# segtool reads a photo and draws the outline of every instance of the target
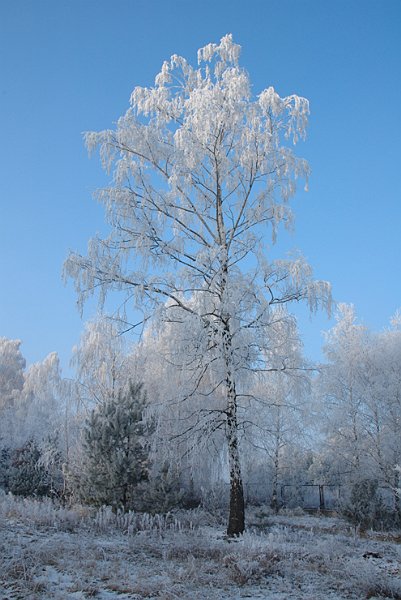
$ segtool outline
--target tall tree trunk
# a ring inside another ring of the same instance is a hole
[[[278,498],[278,489],[279,467],[279,456],[280,444],[279,439],[276,438],[276,442],[274,458],[274,467],[273,480],[272,493],[270,505],[272,509],[277,514],[279,509]]]
[[[243,533],[245,528],[245,517],[244,496],[239,453],[238,438],[238,427],[236,411],[236,403],[230,403],[227,413],[227,437],[229,461],[230,481],[230,492],[229,515],[227,533],[230,536],[237,536]]]
[[[227,419],[226,430],[228,449],[230,480],[230,493],[229,514],[227,530],[227,536],[237,536],[243,534],[245,527],[245,514],[243,485],[241,472],[238,433],[237,400],[235,378],[235,369],[233,363],[233,352],[232,333],[230,329],[230,316],[226,311],[228,276],[228,267],[229,261],[225,227],[223,213],[223,202],[220,181],[218,159],[215,153],[216,169],[216,217],[218,236],[221,249],[220,255],[221,273],[219,298],[221,310],[222,336],[222,345],[223,355],[226,372],[226,384],[227,404],[226,415]]]
[[[394,485],[394,509],[396,513],[396,515],[399,519],[401,516],[401,501],[400,480],[400,472],[397,470],[395,470]],[[394,464],[398,464],[398,460],[397,463],[395,462]]]
[[[227,408],[226,412],[227,420],[226,434],[228,446],[229,467],[230,477],[230,493],[229,514],[227,530],[228,536],[237,536],[243,534],[245,527],[245,513],[243,483],[241,472],[238,433],[237,404],[236,390],[234,372],[232,366],[232,343],[229,326],[229,319],[224,321],[223,343],[226,372]]]

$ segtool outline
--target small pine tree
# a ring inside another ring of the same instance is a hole
[[[33,496],[41,497],[51,495],[52,488],[51,483],[51,477],[47,469],[41,462],[41,451],[37,444],[34,440],[28,440],[23,446],[16,449],[11,453],[11,466],[8,481],[8,488],[13,494],[26,497]]]
[[[85,428],[83,446],[84,453],[83,470],[80,477],[79,489],[82,500],[98,506],[106,504],[112,506],[114,510],[122,509],[126,511],[134,508],[136,489],[139,483],[148,480],[149,464],[149,436],[154,428],[143,421],[143,414],[146,404],[146,395],[141,384],[130,383],[127,393],[120,392],[117,398],[111,399],[101,404],[92,411]]]
[[[141,494],[139,499],[139,504],[140,510],[153,514],[158,513],[165,513],[173,509],[184,505],[185,491],[180,487],[179,474],[165,461],[159,473],[143,485],[141,487]]]
[[[9,483],[11,471],[11,452],[10,448],[6,447],[2,447],[0,450],[0,488],[7,492],[9,491]]]
[[[343,514],[350,522],[364,530],[369,528],[378,529],[382,529],[391,528],[391,526],[399,526],[396,513],[386,508],[378,492],[378,482],[374,480],[365,479],[353,484],[351,495],[349,502],[343,509]]]

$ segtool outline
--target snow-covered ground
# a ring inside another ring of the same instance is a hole
[[[258,509],[248,510],[248,532],[238,540],[228,540],[224,534],[224,523],[217,517],[200,510],[184,512],[168,518],[133,515],[116,517],[106,510],[95,513],[81,507],[67,509],[54,507],[49,501],[43,503],[17,499],[2,495],[0,499],[0,599],[81,599],[94,597],[103,600],[116,598],[173,600],[177,598],[200,600],[228,599],[317,600],[401,598],[401,539],[395,535],[369,532],[362,536],[341,519],[306,515],[285,515],[273,516]]]

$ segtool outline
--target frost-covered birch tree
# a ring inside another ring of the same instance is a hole
[[[310,395],[309,369],[302,356],[302,349],[294,319],[292,332],[288,331],[292,321],[288,320],[284,331],[276,330],[276,339],[273,348],[286,356],[285,369],[274,369],[275,359],[270,357],[271,372],[263,372],[248,383],[248,392],[250,399],[250,405],[245,418],[245,439],[249,448],[250,458],[253,462],[253,468],[261,471],[262,463],[264,479],[269,472],[270,506],[277,511],[279,507],[279,485],[289,478],[289,472],[298,470],[291,467],[289,457],[295,458],[297,448],[303,446],[307,436],[307,422],[305,418],[307,404],[306,397]]]
[[[268,361],[271,323],[277,319],[286,320],[286,304],[305,299],[312,310],[330,301],[330,285],[313,280],[311,268],[302,257],[271,261],[268,254],[270,239],[274,242],[280,224],[290,226],[293,218],[288,203],[296,190],[296,181],[300,177],[306,181],[310,170],[305,160],[296,157],[290,146],[305,136],[309,107],[307,100],[295,95],[281,98],[271,86],[253,98],[249,76],[239,64],[240,47],[233,42],[231,35],[225,35],[218,44],[209,44],[198,51],[198,68],[176,54],[164,63],[153,87],[135,87],[129,109],[118,121],[115,129],[85,135],[89,151],[99,148],[103,167],[114,175],[111,185],[99,192],[111,229],[109,237],[91,239],[87,256],[72,253],[66,262],[65,273],[74,279],[81,304],[97,290],[102,303],[109,292],[121,292],[127,319],[130,307],[140,307],[146,317],[153,316],[161,322],[186,321],[194,333],[193,345],[200,350],[193,354],[188,369],[195,389],[208,377],[209,396],[224,397],[224,406],[216,414],[224,423],[230,478],[229,536],[239,534],[244,530],[244,508],[238,428],[238,414],[241,391],[238,386],[241,371],[272,368]],[[274,367],[285,370],[285,357]]]
[[[26,361],[22,355],[20,348],[21,340],[12,340],[4,337],[0,337],[0,410],[13,406],[15,398],[19,394],[22,389],[24,381],[24,370],[26,365]]]
[[[337,323],[326,335],[326,342],[324,349],[328,363],[322,367],[316,390],[323,403],[322,410],[322,416],[328,439],[327,443],[331,448],[331,462],[339,463],[342,477],[349,476],[352,481],[360,477],[361,471],[367,470],[364,424],[363,418],[366,399],[366,390],[363,383],[365,374],[366,356],[369,340],[369,333],[366,327],[358,324],[353,305],[339,303],[336,317]]]
[[[365,406],[364,413],[364,424],[367,441],[367,452],[373,463],[373,469],[380,484],[394,490],[399,487],[399,472],[396,467],[401,461],[401,375],[400,371],[401,357],[401,329],[397,321],[397,314],[392,320],[392,327],[373,336],[367,352],[364,373]],[[401,514],[401,506],[396,493],[394,497],[396,510]]]
[[[24,383],[24,370],[27,363],[20,350],[21,340],[12,340],[4,337],[0,337],[0,444],[10,444],[14,435],[14,425],[13,427],[15,408],[15,404],[19,401]]]
[[[86,323],[85,328],[81,336],[79,344],[73,348],[73,353],[71,364],[75,369],[76,392],[79,404],[87,410],[93,409],[97,405],[117,398],[121,390],[126,387],[132,374],[130,372],[130,364],[125,343],[112,319],[103,315],[98,315],[96,318]]]

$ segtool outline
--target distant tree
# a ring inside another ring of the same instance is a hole
[[[401,328],[393,318],[391,328],[372,336],[366,353],[363,384],[365,393],[364,422],[364,429],[367,441],[366,450],[372,463],[372,471],[381,484],[394,490],[399,487],[399,473],[396,467],[401,461],[401,373],[400,369],[401,359]],[[401,517],[401,508],[399,497],[394,492],[394,503],[396,509]]]
[[[81,304],[97,290],[102,303],[108,292],[118,291],[123,295],[124,317],[132,305],[144,311],[144,320],[153,315],[161,324],[177,323],[193,337],[181,346],[181,366],[193,388],[180,397],[183,402],[200,389],[205,396],[218,398],[217,406],[206,413],[210,432],[220,429],[225,431],[230,483],[229,536],[243,533],[245,522],[239,432],[240,381],[244,372],[286,368],[286,358],[270,364],[273,323],[287,320],[286,304],[305,299],[312,311],[330,302],[330,286],[325,282],[314,282],[310,266],[299,256],[283,260],[267,260],[269,231],[274,242],[280,224],[291,226],[292,215],[287,202],[295,194],[297,177],[308,177],[309,169],[306,161],[297,158],[286,143],[289,138],[295,143],[304,136],[309,111],[308,100],[294,95],[282,99],[271,86],[252,99],[249,76],[238,64],[240,49],[227,34],[218,44],[210,44],[198,51],[199,69],[194,68],[182,57],[175,55],[165,62],[152,88],[136,87],[131,96],[131,107],[118,121],[116,130],[85,134],[89,150],[99,147],[104,168],[114,172],[113,184],[98,194],[105,207],[112,232],[106,239],[96,238],[91,241],[87,258],[73,252],[65,263],[65,274],[74,278]],[[203,426],[195,421],[199,434],[205,436]]]
[[[21,340],[12,340],[4,337],[0,337],[0,445],[12,446],[14,441],[14,436],[17,431],[15,427],[14,418],[15,405],[19,398],[24,384],[24,371],[26,362],[20,350]]]
[[[83,433],[83,449],[82,464],[77,474],[80,493],[83,499],[96,505],[108,504],[115,509],[128,510],[134,508],[137,485],[149,478],[149,437],[151,433],[151,426],[144,422],[144,411],[146,407],[146,396],[141,384],[131,384],[128,390],[98,405],[91,413]]]
[[[0,337],[0,410],[12,404],[15,397],[22,389],[24,382],[24,371],[26,362],[20,350],[21,340],[12,340],[4,337]]]
[[[73,356],[70,364],[75,368],[75,377],[77,393],[79,404],[89,411],[97,404],[118,396],[119,390],[125,386],[130,376],[130,366],[124,341],[113,321],[106,316],[99,315],[94,319],[87,322],[78,345],[73,348]]]
[[[277,369],[248,377],[245,384],[247,391],[241,402],[244,434],[243,439],[243,453],[248,466],[248,488],[250,483],[256,499],[268,500],[275,511],[279,508],[280,485],[287,481],[290,472],[293,467],[289,460],[303,444],[303,440],[306,436],[306,413],[310,409],[309,396],[309,366],[302,354],[302,346],[295,320],[286,319],[284,323],[279,322],[271,326],[274,330],[274,338],[271,342],[271,355],[268,363]],[[285,369],[279,369],[280,364],[285,364]]]
[[[51,436],[56,432],[59,440],[62,444],[64,435],[63,427],[66,395],[66,386],[61,376],[60,361],[56,352],[52,352],[42,361],[30,365],[25,374],[23,389],[15,409],[20,425],[20,436],[24,439],[34,439],[38,442]]]
[[[324,349],[328,362],[321,369],[321,373],[316,388],[322,403],[320,414],[322,418],[322,426],[326,434],[326,443],[331,448],[329,462],[338,464],[340,472],[351,481],[359,481],[361,472],[367,469],[366,442],[366,437],[364,429],[364,415],[366,404],[366,390],[364,384],[366,373],[366,354],[370,341],[369,331],[357,322],[354,306],[345,304],[338,304],[337,323],[327,334]]]
[[[258,394],[263,398],[262,405],[256,408],[250,416],[251,422],[246,431],[246,438],[250,447],[259,451],[255,457],[255,452],[251,453],[254,463],[257,455],[259,466],[262,460],[264,479],[269,472],[271,483],[270,507],[277,512],[280,504],[280,485],[289,480],[292,472],[299,469],[299,465],[293,466],[299,449],[304,449],[302,442],[306,436],[305,427],[305,392],[302,388],[306,383],[289,377],[284,373],[272,373],[266,379],[265,397],[261,389]]]
[[[37,470],[44,469],[49,477],[52,491],[59,493],[63,478],[62,473],[62,465],[68,458],[70,439],[70,416],[69,409],[71,393],[69,381],[62,379],[59,359],[56,352],[51,353],[42,361],[32,364],[25,370],[25,360],[20,351],[20,341],[0,338],[0,397],[4,402],[0,409],[0,448],[14,456],[13,452],[18,452],[20,457],[17,461],[20,467],[14,469],[16,476],[38,460]]]
[[[15,446],[15,436],[18,432],[15,421],[15,405],[19,400],[24,383],[24,371],[26,363],[20,349],[21,344],[21,340],[11,340],[4,337],[0,337],[0,446]]]

